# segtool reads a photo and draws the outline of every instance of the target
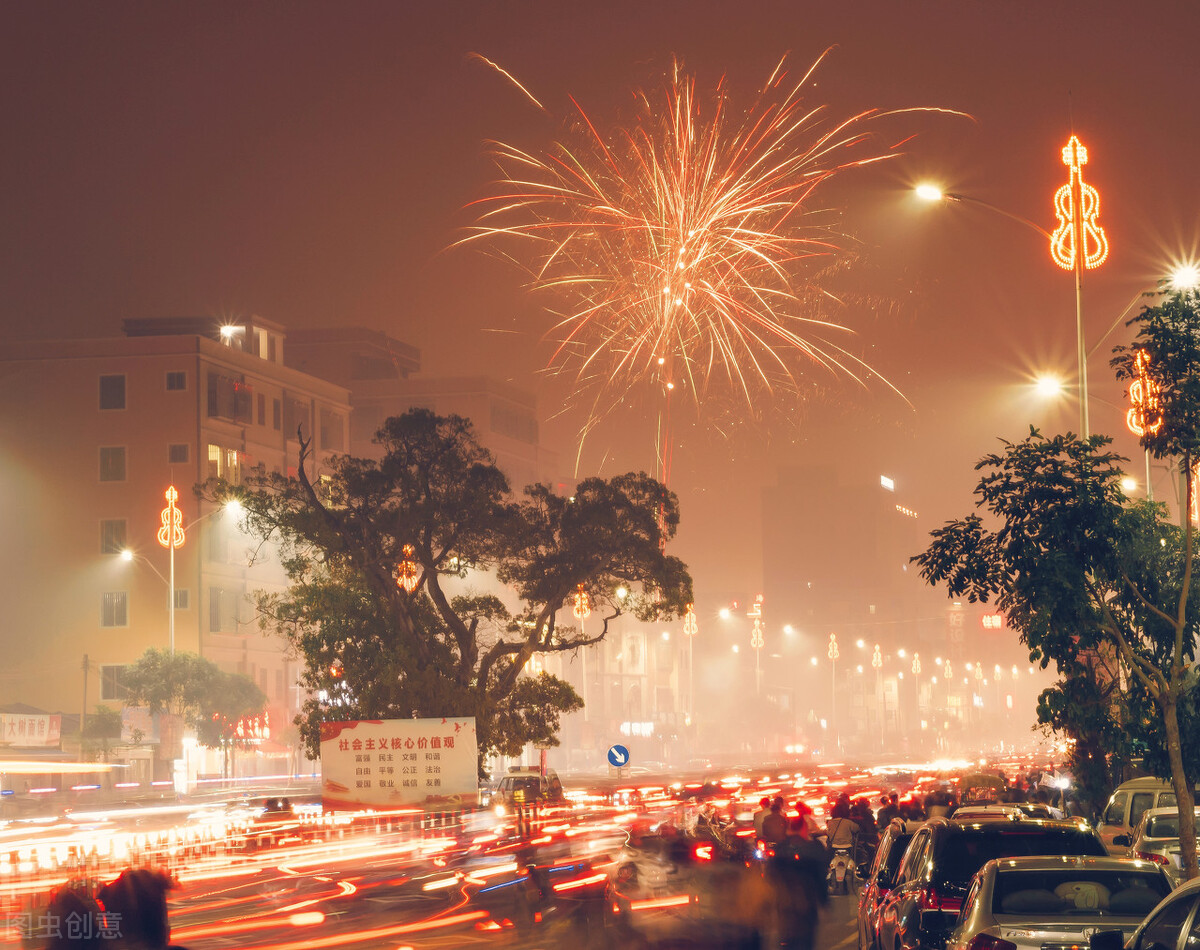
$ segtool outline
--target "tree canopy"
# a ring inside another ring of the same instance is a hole
[[[1193,728],[1197,699],[1196,636],[1200,607],[1196,592],[1194,528],[1190,516],[1172,524],[1165,505],[1128,500],[1120,487],[1124,459],[1108,451],[1109,437],[1045,436],[1032,428],[1028,437],[982,459],[975,468],[983,473],[974,492],[988,520],[974,514],[933,531],[930,547],[916,559],[927,582],[945,584],[950,594],[976,601],[995,600],[1036,661],[1054,663],[1063,680],[1040,697],[1039,718],[1052,727],[1064,729],[1082,741],[1076,763],[1095,771],[1108,753],[1124,756],[1140,750],[1147,768],[1172,781],[1178,800],[1182,849],[1189,878],[1198,875],[1192,789],[1200,774],[1200,743]],[[1182,511],[1194,511],[1195,485],[1191,475],[1200,433],[1200,321],[1194,292],[1172,295],[1159,307],[1147,307],[1129,323],[1137,328],[1133,345],[1114,349],[1117,378],[1139,381],[1151,398],[1144,405],[1145,447],[1159,457],[1169,457],[1186,476]]]
[[[213,496],[236,494],[244,506],[246,528],[260,540],[274,543],[291,584],[284,592],[259,592],[257,606],[263,631],[284,636],[305,662],[301,683],[312,692],[297,723],[311,754],[318,750],[320,722],[331,719],[475,716],[481,755],[517,755],[525,744],[556,745],[560,714],[582,707],[571,685],[545,672],[532,676],[528,664],[534,655],[582,649],[604,638],[610,623],[624,612],[645,620],[681,614],[692,599],[690,577],[683,563],[663,550],[678,526],[678,499],[644,472],[581,480],[568,498],[539,483],[516,495],[466,419],[413,410],[387,420],[376,435],[380,458],[332,457],[319,474],[312,472],[312,444],[300,432],[301,456],[296,478],[257,470],[239,486],[211,482],[205,490]],[[587,596],[595,627],[584,635],[571,612],[580,593]],[[508,602],[484,585],[505,586]]]
[[[199,743],[209,748],[228,748],[239,743],[237,730],[239,722],[261,716],[266,706],[266,697],[256,684],[244,675],[223,671],[212,661],[192,653],[150,649],[125,671],[124,678],[130,705],[147,705],[154,714],[164,712],[178,717],[195,731]]]

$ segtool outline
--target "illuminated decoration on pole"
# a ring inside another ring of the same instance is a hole
[[[694,715],[693,639],[699,631],[693,603],[689,603],[686,608],[683,625],[684,632],[687,638],[688,648],[688,715],[689,723]]]
[[[828,658],[836,662],[840,654],[835,633],[831,633],[829,637],[829,643],[827,653]]]
[[[175,651],[175,626],[174,619],[175,601],[174,578],[174,551],[185,542],[185,534],[182,524],[182,512],[176,505],[179,496],[176,487],[171,484],[164,494],[168,506],[163,509],[160,516],[162,525],[157,533],[158,542],[169,550],[169,649],[173,656]]]
[[[922,669],[919,657],[919,653],[914,653],[912,664],[912,673],[915,675],[919,675]]]
[[[761,619],[755,618],[753,625],[751,637],[751,647],[757,650],[761,650],[764,645],[764,640]]]
[[[883,661],[880,644],[875,644],[871,662],[872,667],[878,670],[882,667]]]
[[[948,680],[952,677],[953,671],[951,661],[947,659],[944,666],[943,673],[944,677]]]
[[[756,595],[754,603],[749,611],[747,612],[747,616],[753,618],[761,618],[762,614],[763,594],[760,593]]]
[[[1074,270],[1079,262],[1088,269],[1098,268],[1108,256],[1108,241],[1104,230],[1096,221],[1100,208],[1100,199],[1096,189],[1082,180],[1082,166],[1088,162],[1087,150],[1073,134],[1062,152],[1063,163],[1070,168],[1070,181],[1057,190],[1054,200],[1059,224],[1051,236],[1051,254],[1056,264],[1065,270]],[[1083,254],[1077,254],[1082,247]]]
[[[590,616],[591,612],[590,599],[583,583],[579,583],[574,597],[573,614],[578,619],[583,620]]]
[[[1129,392],[1131,407],[1127,412],[1127,425],[1131,432],[1139,437],[1156,434],[1162,427],[1164,418],[1159,399],[1160,387],[1147,371],[1152,358],[1145,349],[1139,349],[1135,355],[1136,378],[1130,383]]]
[[[1070,167],[1070,181],[1058,189],[1055,196],[1055,212],[1060,224],[1050,237],[1052,259],[1061,267],[1075,272],[1078,381],[1078,391],[1080,407],[1080,432],[1083,438],[1090,438],[1087,373],[1087,358],[1082,311],[1082,276],[1085,268],[1092,269],[1100,266],[1108,255],[1108,242],[1104,231],[1096,221],[1099,211],[1099,194],[1093,187],[1082,182],[1082,165],[1088,161],[1087,150],[1073,134],[1062,152],[1063,162]]]
[[[1200,460],[1193,465],[1191,476],[1192,480],[1192,497],[1190,505],[1190,516],[1193,523],[1200,525]]]
[[[418,566],[412,559],[415,553],[413,546],[405,543],[402,550],[405,559],[398,565],[397,574],[397,585],[411,595],[417,589],[419,578]]]
[[[686,608],[683,625],[685,635],[691,637],[696,635],[698,631],[698,626],[693,604],[688,604]]]
[[[975,667],[974,676],[977,681],[981,681],[983,678],[983,671],[982,664],[976,663]]]

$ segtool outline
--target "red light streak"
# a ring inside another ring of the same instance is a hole
[[[630,902],[630,910],[637,911],[687,905],[692,901],[690,895],[686,894],[668,897],[645,899]]]

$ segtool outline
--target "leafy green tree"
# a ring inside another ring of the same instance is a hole
[[[152,713],[166,713],[178,717],[196,732],[198,742],[208,748],[221,749],[224,753],[224,769],[228,775],[230,749],[238,745],[237,726],[240,721],[261,716],[266,706],[266,696],[247,676],[223,671],[211,661],[192,653],[150,649],[125,671],[125,681],[130,705],[147,705]]]
[[[97,704],[93,712],[88,716],[82,732],[82,745],[91,752],[98,753],[101,761],[106,761],[113,744],[121,738],[122,730],[122,717],[119,711],[103,704]]]
[[[543,485],[531,485],[517,498],[489,452],[477,442],[467,419],[414,410],[387,420],[376,435],[382,458],[334,457],[318,480],[310,473],[311,445],[300,432],[301,455],[296,478],[263,471],[251,473],[240,487],[214,482],[203,489],[212,496],[236,494],[244,506],[246,527],[259,539],[276,543],[291,586],[282,593],[261,592],[257,599],[262,629],[285,637],[306,663],[300,680],[313,693],[297,721],[310,754],[318,753],[320,722],[332,719],[475,716],[481,756],[518,753],[526,743],[556,744],[560,715],[582,707],[571,685],[549,674],[530,675],[528,663],[535,655],[581,649],[603,639],[612,620],[627,611],[645,620],[682,613],[691,598],[691,580],[683,563],[663,551],[678,526],[677,498],[662,485],[643,473],[582,480],[568,498]],[[508,588],[520,606],[512,610],[498,597],[465,586],[470,571],[489,572]],[[586,635],[574,627],[573,600],[580,589],[588,596],[595,628]],[[407,577],[415,584],[411,591],[397,582]]]

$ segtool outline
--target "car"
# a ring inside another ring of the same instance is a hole
[[[1177,808],[1177,798],[1172,784],[1164,780],[1146,776],[1133,779],[1122,784],[1113,792],[1097,826],[1097,830],[1114,855],[1126,854],[1126,848],[1113,843],[1117,836],[1132,836],[1133,830],[1139,823],[1143,814],[1151,808]]]
[[[1107,856],[1107,852],[1098,834],[1084,821],[1015,819],[968,822],[935,817],[916,832],[905,853],[894,885],[878,914],[878,947],[884,950],[940,950],[952,930],[974,876],[991,859],[1034,855]]]
[[[1041,803],[1000,803],[984,805],[963,805],[954,810],[950,816],[957,820],[978,820],[993,817],[1010,817],[1015,815],[1019,817],[1060,819],[1064,817],[1061,811]]]
[[[1131,836],[1118,835],[1113,840],[1114,847],[1128,847],[1130,856],[1162,865],[1176,883],[1183,877],[1183,869],[1179,836],[1179,813],[1176,807],[1150,809],[1144,812]],[[1200,806],[1195,810],[1196,818],[1200,820]]]
[[[491,803],[500,815],[511,810],[518,804],[561,804],[566,801],[561,782],[553,769],[548,769],[543,772],[539,767],[524,767],[514,766],[497,782],[491,797]]]
[[[1197,912],[1197,905],[1200,901],[1200,877],[1182,884],[1161,901],[1143,920],[1124,944],[1126,950],[1183,950],[1200,944],[1200,916]],[[1102,937],[1108,931],[1102,931],[1093,935],[1090,943],[1094,946],[1099,946]]]
[[[953,932],[946,941],[946,950],[1041,950],[1045,947],[1083,946],[1096,930],[1120,930],[1124,938],[1131,934],[1151,910],[1171,892],[1172,882],[1161,866],[1133,859],[1117,858],[1047,856],[999,859],[987,862],[975,876]]]
[[[920,823],[895,819],[886,828],[881,838],[873,860],[868,867],[860,864],[862,881],[858,904],[858,950],[878,950],[878,912],[894,881],[907,846]]]

